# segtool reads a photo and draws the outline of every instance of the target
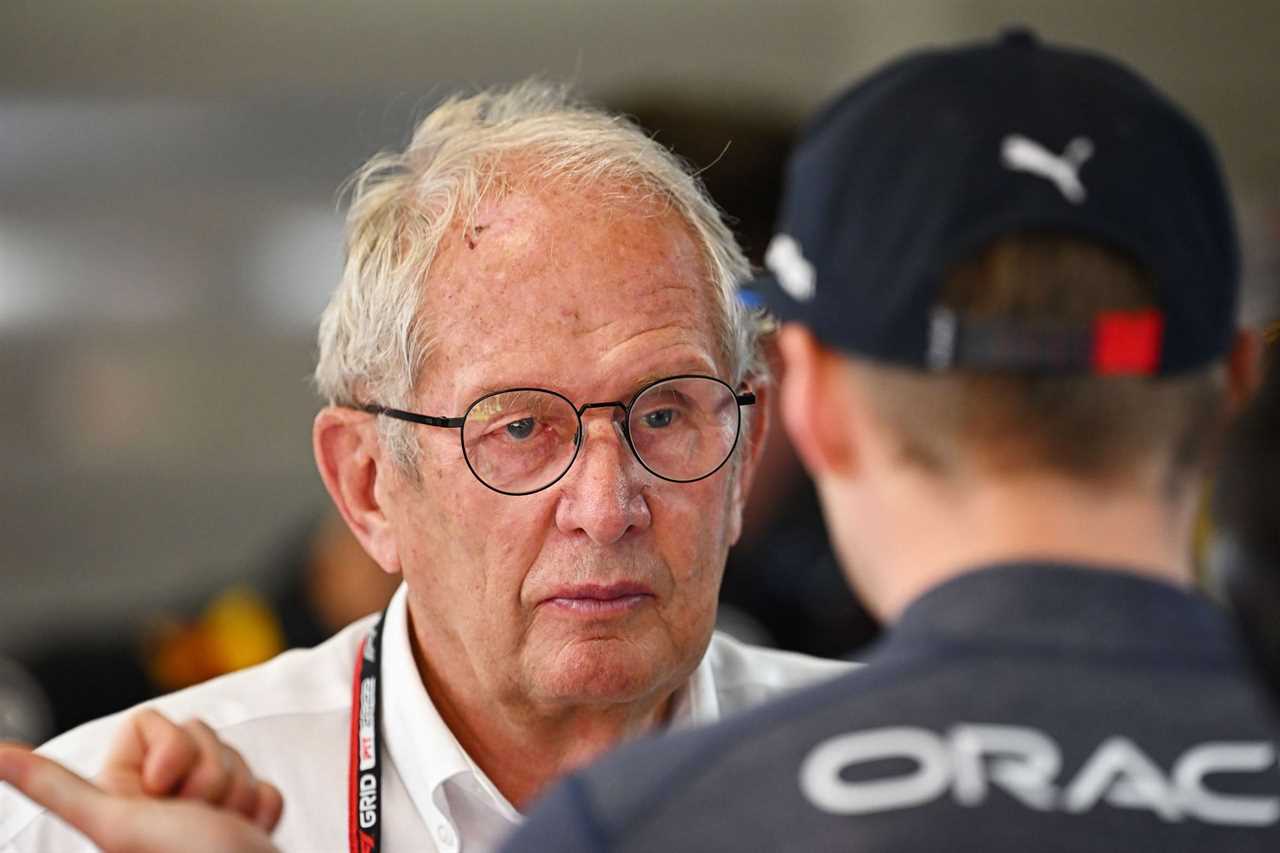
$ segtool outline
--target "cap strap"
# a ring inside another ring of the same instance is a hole
[[[1159,370],[1164,319],[1158,311],[1108,312],[1099,315],[1090,328],[1021,324],[1004,319],[961,317],[948,308],[935,308],[931,315],[927,359],[932,370],[943,370],[955,367],[1008,372],[1089,373],[1100,375],[1151,375]]]

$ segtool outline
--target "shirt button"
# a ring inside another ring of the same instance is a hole
[[[436,825],[436,835],[441,845],[447,848],[454,848],[457,844],[457,840],[454,832],[448,824],[443,822]]]

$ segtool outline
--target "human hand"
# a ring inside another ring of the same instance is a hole
[[[263,828],[234,813],[194,800],[154,799],[145,795],[110,794],[51,760],[31,752],[24,747],[0,744],[0,781],[13,785],[17,790],[76,828],[107,853],[171,853],[177,849],[187,853],[279,853]]]
[[[105,793],[125,797],[175,798],[200,801],[240,816],[269,833],[281,817],[283,798],[271,784],[255,779],[239,752],[220,741],[207,725],[197,719],[176,725],[157,711],[144,709],[128,717],[117,730],[103,767],[93,783]]]

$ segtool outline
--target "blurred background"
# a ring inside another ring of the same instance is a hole
[[[1026,22],[1048,39],[1106,50],[1155,80],[1203,122],[1219,144],[1239,205],[1248,258],[1246,320],[1259,325],[1275,320],[1280,264],[1280,65],[1275,59],[1280,13],[1276,0],[1078,0],[1069,4],[1042,0],[791,0],[507,0],[351,2],[336,0],[98,0],[0,0],[0,655],[22,660],[61,707],[81,696],[86,715],[142,689],[181,685],[296,642],[312,642],[351,613],[322,603],[336,596],[373,609],[387,588],[324,518],[327,500],[312,465],[308,430],[318,403],[309,386],[316,319],[338,277],[341,258],[340,182],[371,153],[403,143],[414,121],[445,94],[534,75],[573,80],[589,98],[632,114],[699,167],[757,261],[768,237],[788,141],[798,121],[855,76],[911,46],[989,36],[1006,24]],[[825,543],[810,491],[780,443],[752,508],[746,540],[734,555],[725,590],[743,634],[822,654],[848,654],[874,630],[847,597]],[[31,693],[22,677],[0,668],[0,692]],[[340,566],[366,597],[356,597],[323,570]],[[43,725],[62,729],[77,719],[58,709]]]

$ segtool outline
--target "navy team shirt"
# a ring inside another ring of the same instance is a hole
[[[954,851],[1280,851],[1280,767],[1277,763],[1278,722],[1223,613],[1196,594],[1132,573],[1053,564],[1004,564],[967,573],[930,591],[911,605],[869,656],[867,668],[707,728],[638,741],[555,787],[505,849],[513,851]]]

